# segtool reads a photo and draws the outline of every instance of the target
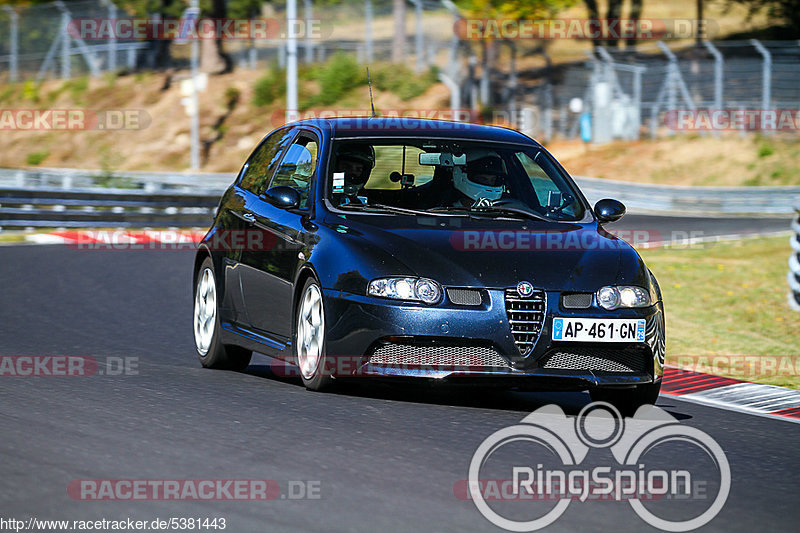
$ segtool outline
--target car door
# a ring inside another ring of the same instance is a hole
[[[318,161],[319,137],[309,130],[301,130],[285,152],[268,187],[289,186],[300,192],[301,203],[297,209],[288,210],[273,206],[260,196],[247,204],[254,219],[252,228],[261,235],[257,240],[265,244],[262,248],[250,247],[243,252],[241,277],[244,300],[251,325],[260,332],[268,334],[283,344],[289,342],[292,332],[292,300],[294,292],[293,283],[298,269],[304,260],[303,253],[307,244],[305,235],[307,231],[302,218],[308,214],[313,183]]]
[[[247,315],[241,288],[242,255],[247,245],[247,239],[253,230],[252,224],[255,220],[248,207],[268,185],[274,174],[284,150],[288,147],[297,132],[296,128],[287,127],[277,130],[264,139],[253,152],[241,170],[236,185],[226,199],[222,207],[221,220],[222,232],[217,241],[224,255],[225,298],[225,308],[230,310],[230,318],[239,325],[248,326],[250,321]]]

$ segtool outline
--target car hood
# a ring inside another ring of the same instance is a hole
[[[494,288],[514,286],[523,279],[547,290],[592,292],[604,285],[618,283],[645,283],[645,269],[638,255],[628,244],[603,230],[595,223],[583,224],[559,222],[477,219],[462,217],[449,217],[348,215],[346,219],[336,216],[331,219],[340,227],[346,227],[348,233],[389,254],[408,268],[408,272],[386,272],[385,275],[412,275],[431,278],[446,286],[476,286]]]

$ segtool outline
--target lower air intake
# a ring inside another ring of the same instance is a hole
[[[647,350],[630,348],[626,349],[597,348],[593,347],[589,348],[576,347],[574,348],[561,348],[550,350],[542,359],[542,368],[549,369],[618,372],[647,372],[649,354]]]
[[[379,345],[373,350],[368,362],[373,364],[408,367],[422,366],[445,367],[499,367],[508,368],[509,364],[496,350],[487,347],[473,346],[437,345],[389,343]]]

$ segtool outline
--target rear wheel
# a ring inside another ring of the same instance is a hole
[[[210,258],[206,258],[198,271],[194,302],[194,335],[196,350],[201,363],[205,368],[236,370],[243,370],[248,366],[252,356],[252,352],[238,346],[222,345],[218,310],[217,287],[214,273],[213,264]]]
[[[643,405],[654,405],[658,398],[661,386],[660,380],[658,383],[639,385],[633,388],[625,389],[608,389],[598,388],[590,391],[591,401],[601,401],[608,402],[619,410],[622,415],[626,416],[630,416],[634,415],[637,409]]]
[[[294,351],[296,360],[303,383],[308,389],[318,391],[330,388],[333,383],[333,379],[326,366],[325,349],[325,323],[324,306],[321,287],[313,278],[309,278],[306,282],[301,293],[296,310]]]

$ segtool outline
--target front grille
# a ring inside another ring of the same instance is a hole
[[[588,308],[592,305],[593,295],[592,293],[574,293],[570,294],[564,294],[562,297],[562,306],[567,309],[583,309]]]
[[[535,289],[530,297],[521,298],[517,292],[516,288],[510,288],[505,290],[505,298],[506,312],[514,342],[518,349],[520,354],[524,356],[531,352],[541,332],[546,306],[546,296],[544,291]]]
[[[387,343],[376,346],[369,358],[369,362],[374,364],[409,367],[419,366],[450,367],[509,367],[507,361],[495,350],[489,347],[437,344]]]
[[[451,288],[447,288],[446,291],[448,298],[451,302],[457,305],[463,305],[476,306],[481,304],[482,300],[481,295],[481,291],[473,289]]]
[[[567,348],[559,348],[551,350],[543,356],[541,366],[546,369],[621,372],[646,372],[648,368],[648,362],[649,354],[648,350],[637,348],[625,348],[621,349],[588,347],[571,347]]]

